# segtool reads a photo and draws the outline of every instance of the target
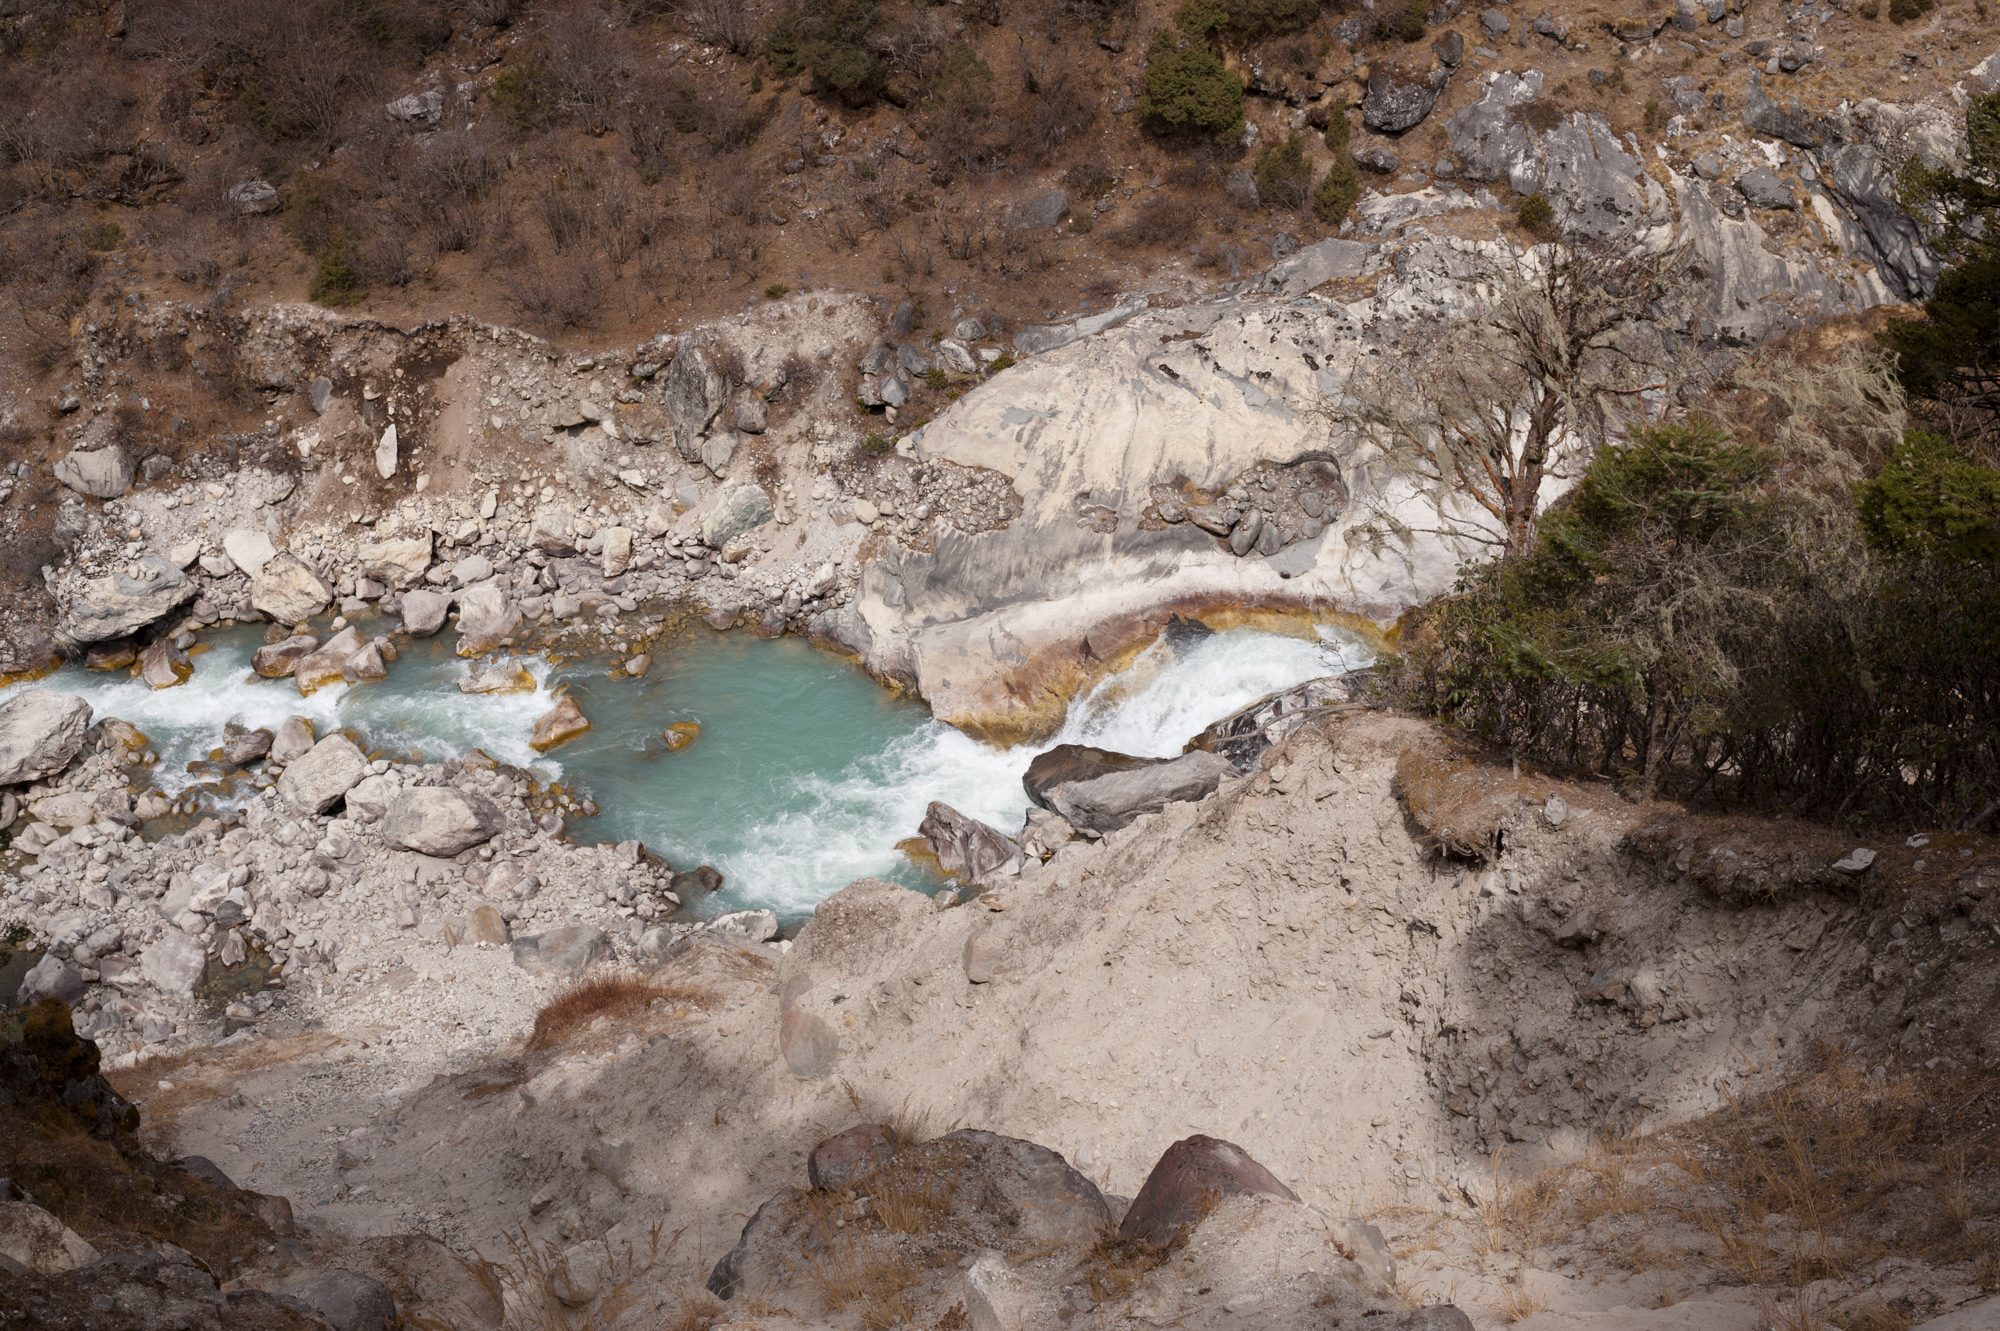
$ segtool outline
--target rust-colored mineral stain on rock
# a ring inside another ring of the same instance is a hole
[[[531,747],[537,752],[547,752],[591,729],[591,723],[571,696],[564,694],[550,711],[537,721],[530,740]]]

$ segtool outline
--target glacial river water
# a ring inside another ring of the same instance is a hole
[[[82,694],[100,717],[117,716],[144,731],[161,757],[154,780],[168,792],[198,791],[208,778],[188,768],[215,747],[227,720],[274,728],[293,713],[310,717],[318,729],[347,728],[370,749],[437,760],[477,748],[593,798],[602,811],[570,828],[580,838],[609,841],[638,838],[679,869],[706,862],[725,874],[724,889],[703,903],[704,912],[767,906],[793,922],[852,879],[870,875],[930,886],[895,846],[914,833],[929,801],[938,799],[1011,832],[1027,808],[1020,778],[1033,755],[1054,742],[1081,742],[1140,755],[1170,756],[1206,724],[1279,688],[1369,663],[1370,653],[1358,640],[1331,628],[1305,639],[1243,629],[1221,633],[1174,651],[1161,642],[1074,703],[1058,737],[1014,749],[991,747],[931,718],[923,705],[883,691],[852,665],[794,640],[703,633],[662,647],[644,678],[614,676],[607,661],[523,661],[537,685],[532,692],[472,696],[456,687],[469,665],[451,654],[448,638],[402,643],[387,679],[299,696],[290,680],[261,681],[247,664],[263,633],[246,627],[210,636],[187,683],[157,692],[127,676],[66,667],[35,686]],[[563,686],[571,690],[594,728],[544,756],[529,747],[529,732]],[[660,732],[680,720],[700,723],[699,739],[680,752],[668,752]]]

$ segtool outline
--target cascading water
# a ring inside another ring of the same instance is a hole
[[[726,886],[703,909],[767,907],[794,921],[853,878],[873,875],[929,886],[894,846],[913,833],[932,799],[1011,832],[1026,810],[1021,774],[1046,743],[1001,749],[980,743],[877,688],[861,673],[798,642],[703,635],[662,652],[644,679],[614,678],[602,661],[561,666],[527,658],[533,692],[467,695],[456,686],[469,668],[437,640],[408,644],[386,680],[299,696],[290,681],[259,680],[247,666],[261,635],[247,628],[215,635],[187,684],[155,692],[133,678],[66,667],[37,686],[82,694],[100,717],[118,716],[146,733],[160,757],[154,780],[172,794],[207,779],[187,769],[217,745],[226,721],[274,728],[294,713],[312,719],[320,732],[345,726],[372,749],[436,760],[477,748],[594,797],[602,812],[572,829],[590,840],[640,839],[678,867],[707,862],[723,872]],[[1159,642],[1076,701],[1054,742],[1077,742],[1147,756],[1170,756],[1209,723],[1280,688],[1368,664],[1372,654],[1357,638],[1331,629],[1310,640],[1246,630],[1216,634],[1174,647]],[[527,737],[559,687],[571,688],[594,727],[548,756],[534,754]],[[665,753],[660,730],[682,719],[701,723],[701,738],[682,753]]]

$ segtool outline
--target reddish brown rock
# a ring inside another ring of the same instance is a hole
[[[1120,1227],[1121,1238],[1166,1247],[1199,1222],[1220,1201],[1229,1196],[1266,1194],[1297,1202],[1296,1194],[1234,1143],[1197,1134],[1172,1144],[1160,1158],[1129,1208]]]
[[[826,1139],[813,1148],[808,1161],[808,1177],[812,1188],[824,1191],[846,1188],[864,1180],[890,1161],[896,1152],[894,1137],[888,1128],[877,1124],[860,1124]]]

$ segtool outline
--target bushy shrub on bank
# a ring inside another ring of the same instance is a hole
[[[1578,487],[1550,510],[1524,553],[1468,573],[1457,593],[1429,607],[1407,631],[1398,679],[1407,700],[1533,760],[1628,778],[1639,796],[1668,793],[1846,816],[1979,826],[2000,815],[2000,474],[1942,439],[1913,431],[1884,467],[1849,493],[1827,484],[1827,473],[1780,449],[1734,439],[1712,421],[1657,427],[1598,453]]]

